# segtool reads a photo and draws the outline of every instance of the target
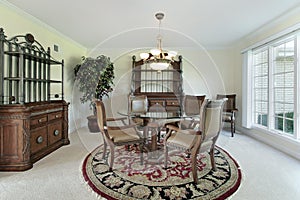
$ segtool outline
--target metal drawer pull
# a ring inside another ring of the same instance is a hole
[[[60,116],[58,115],[54,116],[57,118]]]
[[[59,130],[54,130],[54,134],[55,136],[59,135]]]
[[[37,143],[40,144],[43,142],[43,137],[42,136],[38,136],[36,140]]]
[[[42,122],[44,120],[40,119],[39,118],[38,122]]]

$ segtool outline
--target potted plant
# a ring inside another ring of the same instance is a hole
[[[81,103],[90,102],[90,109],[92,109],[94,115],[88,117],[88,125],[91,132],[98,132],[99,130],[95,116],[96,112],[95,106],[93,102],[94,99],[98,99],[102,100],[104,96],[109,96],[109,93],[113,91],[112,87],[114,83],[113,84],[114,74],[114,68],[113,64],[110,60],[110,58],[104,55],[101,55],[95,58],[87,57],[82,57],[82,63],[76,65],[74,69],[76,84],[79,89],[79,91],[83,93],[82,97],[80,99]]]

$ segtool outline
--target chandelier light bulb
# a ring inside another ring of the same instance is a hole
[[[161,51],[160,49],[151,49],[150,52],[152,55],[156,56],[160,55]]]
[[[140,56],[141,59],[146,60],[148,57],[149,59],[149,53],[141,53]]]
[[[172,58],[176,57],[177,53],[176,51],[169,51],[168,53],[168,57],[169,56]]]
[[[159,62],[152,62],[154,63],[150,63],[150,67],[155,70],[158,70],[159,71],[167,69],[169,67],[169,63]]]

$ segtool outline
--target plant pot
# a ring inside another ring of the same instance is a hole
[[[89,131],[93,133],[98,132],[100,132],[100,130],[98,126],[97,119],[95,115],[92,115],[87,117],[88,121],[88,125]]]

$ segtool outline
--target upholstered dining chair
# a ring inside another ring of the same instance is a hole
[[[198,184],[197,167],[197,156],[199,152],[202,153],[208,151],[209,153],[212,168],[215,172],[216,168],[214,157],[215,144],[221,130],[222,124],[222,116],[224,103],[226,99],[220,100],[213,100],[205,101],[205,105],[203,105],[203,111],[201,114],[200,122],[200,126],[198,130],[192,129],[181,129],[177,127],[170,125],[166,125],[169,130],[164,140],[164,167],[167,168],[168,162],[168,152],[170,147],[172,147],[183,151],[188,154],[191,158],[192,172],[194,182]]]
[[[217,94],[217,99],[227,98],[228,99],[224,106],[223,119],[224,122],[229,122],[231,125],[231,136],[234,137],[235,130],[235,126],[236,114],[238,111],[238,110],[236,107],[236,94]]]
[[[95,101],[97,113],[97,121],[100,131],[102,135],[104,145],[104,149],[102,158],[105,159],[106,155],[107,147],[108,145],[110,149],[109,170],[112,171],[113,167],[115,152],[115,146],[121,146],[125,145],[138,144],[140,148],[141,153],[140,154],[141,164],[143,164],[143,152],[145,141],[144,137],[141,135],[134,124],[118,126],[109,126],[108,127],[107,122],[122,120],[125,118],[107,118],[106,115],[105,107],[102,101],[98,100]]]
[[[195,128],[199,123],[200,115],[200,111],[205,100],[206,95],[197,95],[199,96],[193,95],[185,95],[184,97],[183,104],[183,108],[185,117],[184,119],[180,121],[180,128],[184,129],[187,128]]]
[[[140,114],[144,114],[147,112],[148,108],[148,100],[146,95],[137,95],[135,96],[130,94],[128,97],[128,109],[129,123],[135,123],[138,125],[143,125],[143,121],[136,117],[137,116]]]

